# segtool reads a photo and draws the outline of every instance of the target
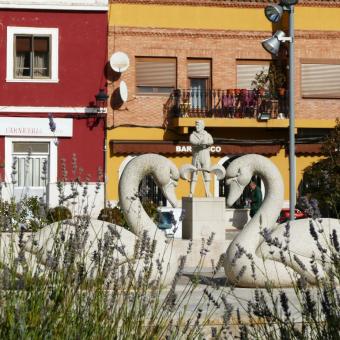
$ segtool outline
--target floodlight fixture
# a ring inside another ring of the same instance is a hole
[[[290,42],[292,41],[291,37],[287,37],[285,33],[283,31],[279,30],[270,38],[266,39],[262,42],[262,44],[263,48],[268,52],[274,55],[278,55],[279,50],[281,41],[282,42]]]
[[[266,17],[270,22],[277,23],[280,21],[283,14],[283,8],[279,5],[274,4],[267,6],[264,11]]]
[[[262,112],[264,113],[260,113],[258,117],[258,121],[267,122],[270,118],[270,114],[267,112]]]

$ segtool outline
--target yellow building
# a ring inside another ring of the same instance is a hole
[[[163,154],[179,166],[192,162],[188,139],[197,119],[204,119],[207,131],[213,136],[215,143],[211,151],[212,163],[226,166],[233,157],[249,153],[258,153],[267,156],[280,168],[285,184],[285,200],[288,205],[289,193],[288,131],[289,121],[289,110],[287,104],[287,63],[288,47],[281,48],[279,56],[274,58],[262,48],[261,41],[269,37],[278,29],[287,30],[287,17],[279,24],[273,25],[265,18],[264,9],[267,2],[208,0],[193,1],[167,0],[160,1],[148,0],[122,0],[110,2],[108,56],[120,51],[128,55],[130,64],[125,72],[114,72],[109,66],[107,76],[109,85],[110,103],[108,118],[107,144],[107,200],[116,202],[118,198],[118,182],[120,174],[129,160],[139,154],[150,152]],[[336,117],[340,117],[340,2],[326,1],[320,7],[320,2],[301,1],[295,8],[295,58],[296,68],[295,87],[297,188],[301,181],[303,170],[321,157],[320,146],[323,137],[334,127]],[[225,183],[211,180],[211,192],[216,196],[224,196],[226,190]],[[181,180],[177,190],[178,199],[189,194],[189,184]],[[150,197],[162,203],[157,191],[150,181],[147,185]],[[120,97],[123,80],[126,84],[129,92],[127,101],[123,102]],[[199,180],[196,191],[200,195],[204,195],[203,182]],[[269,76],[269,83],[262,84],[261,72]],[[265,93],[261,92],[261,85],[265,86]]]

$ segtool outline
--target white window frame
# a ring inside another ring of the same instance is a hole
[[[40,83],[55,83],[59,82],[58,75],[58,59],[59,55],[58,50],[59,32],[59,28],[47,28],[25,27],[16,27],[9,26],[7,29],[7,52],[6,75],[6,82],[17,82]],[[41,35],[45,36],[47,35],[51,37],[51,54],[50,71],[51,73],[49,78],[41,78],[37,79],[31,78],[14,78],[14,58],[15,54],[14,45],[14,39],[15,35],[22,35],[20,34],[29,35]]]
[[[45,184],[43,185],[29,185],[26,183],[23,185],[19,185],[20,180],[19,171],[19,159],[28,160],[28,150],[19,152],[14,152],[14,143],[13,142],[12,147],[12,159],[17,158],[17,166],[16,170],[18,174],[16,186],[16,188],[21,189],[28,187],[41,188],[45,188],[46,186],[49,182],[49,155],[50,153],[49,148],[50,144],[46,143],[48,146],[48,152],[33,152],[29,159],[44,159],[48,162],[47,168],[48,174],[47,172],[46,177]],[[44,182],[42,179],[43,174],[42,169],[42,167],[40,167],[39,176],[39,183],[41,184]],[[24,181],[25,183],[27,179],[27,173],[25,173],[24,176]],[[25,171],[29,172],[28,171],[26,167],[27,163],[25,161]],[[34,173],[32,170],[32,174]],[[30,168],[30,166],[27,167]],[[33,171],[33,166],[32,169]]]
[[[57,165],[58,150],[57,146],[55,142],[55,138],[31,138],[23,137],[25,138],[19,137],[5,137],[5,177],[7,183],[12,183],[12,179],[11,174],[12,174],[13,154],[13,142],[45,142],[49,143],[49,183],[57,183],[57,169],[58,163]]]

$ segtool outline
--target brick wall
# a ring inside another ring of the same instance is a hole
[[[108,89],[110,96],[119,85],[119,80],[124,80],[127,84],[129,91],[128,102],[124,104],[118,109],[109,108],[108,125],[118,126],[122,125],[163,126],[163,105],[168,101],[168,96],[141,96],[135,94],[135,56],[154,56],[177,57],[177,88],[188,88],[186,71],[187,57],[212,58],[212,84],[214,89],[236,88],[236,59],[270,59],[270,55],[262,48],[260,42],[272,34],[268,32],[250,32],[212,31],[180,29],[162,29],[117,27],[111,28],[109,34],[108,53],[109,57],[116,51],[123,51],[129,55],[130,61],[130,68],[118,78],[118,75],[108,74],[109,85]],[[300,94],[300,58],[313,58],[340,59],[340,32],[301,32],[296,32],[296,118],[309,118],[332,119],[340,116],[340,99],[322,99],[301,99]],[[113,107],[117,104],[111,95],[111,103]]]

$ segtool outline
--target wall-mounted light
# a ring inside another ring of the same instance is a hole
[[[104,113],[106,112],[107,102],[108,97],[109,97],[104,90],[105,89],[100,89],[98,93],[95,96],[96,102],[96,106],[98,110],[98,113]]]

